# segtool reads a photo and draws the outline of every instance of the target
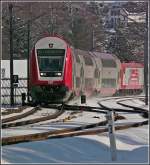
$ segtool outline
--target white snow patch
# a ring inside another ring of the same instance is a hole
[[[117,131],[115,133],[117,149],[117,161],[111,161],[110,146],[109,140],[108,133],[99,134],[95,135],[90,135],[67,138],[50,139],[41,141],[37,141],[25,143],[16,144],[2,147],[2,162],[21,163],[65,163],[63,164],[70,163],[87,163],[85,164],[94,163],[147,163],[147,165],[149,161],[148,156],[149,151],[148,146],[149,148],[149,133],[148,131],[149,125]],[[98,122],[104,119],[105,115],[95,113],[83,112],[79,113],[77,118],[73,118],[72,120],[65,123],[54,123],[46,122],[39,125],[34,126],[32,130],[37,130],[42,129],[40,131],[52,129],[54,128],[57,129],[85,124],[86,123],[91,123]],[[128,123],[146,120],[142,119],[140,115],[136,114],[120,113],[128,119],[122,120],[116,122],[116,125],[120,123],[124,123],[124,122]],[[97,101],[100,99],[96,98],[91,98],[88,100],[87,98],[87,105],[94,106],[98,106]],[[81,104],[79,99],[71,102],[74,104]],[[66,112],[66,113],[59,117],[59,119],[64,118],[68,113],[68,116],[70,112]],[[98,114],[100,118],[94,118],[92,117]],[[113,103],[105,103],[113,105]],[[30,128],[28,131],[29,134],[29,130],[32,131]]]

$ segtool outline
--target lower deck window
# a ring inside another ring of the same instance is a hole
[[[86,78],[85,81],[85,88],[92,87],[93,87],[94,83],[93,79],[91,78]]]
[[[113,88],[116,87],[116,79],[102,79],[102,87],[107,88],[105,87],[109,88]]]
[[[79,88],[80,86],[80,84],[81,82],[79,77],[77,77],[76,80],[76,87]]]

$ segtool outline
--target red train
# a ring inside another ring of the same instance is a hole
[[[30,88],[32,98],[34,102],[44,102],[63,101],[67,99],[72,95],[78,95],[83,94],[88,96],[93,93],[98,92],[102,96],[110,96],[123,91],[127,90],[131,92],[136,91],[143,91],[143,79],[144,71],[143,64],[137,63],[121,63],[119,59],[115,55],[111,54],[95,52],[86,51],[75,49],[69,45],[66,41],[61,38],[55,36],[51,36],[40,39],[35,45],[32,51],[30,62]]]

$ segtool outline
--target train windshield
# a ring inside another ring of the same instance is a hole
[[[65,54],[65,50],[63,49],[38,49],[37,51],[38,61],[40,73],[42,73],[41,76],[49,77],[58,76],[56,75],[61,76],[63,69],[64,58]],[[58,73],[59,71],[59,75]],[[57,74],[54,74],[55,73]]]

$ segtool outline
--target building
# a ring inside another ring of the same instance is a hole
[[[14,60],[13,65],[14,63],[14,75],[18,75],[19,80],[18,84],[14,84],[14,96],[15,104],[21,104],[21,94],[23,93],[27,93],[27,60]],[[1,105],[10,105],[10,60],[1,60]]]
[[[105,27],[108,29],[113,29],[117,26],[121,24],[125,26],[127,26],[128,22],[128,13],[123,7],[122,9],[122,4],[120,3],[112,3],[109,8],[109,10],[107,16],[105,18]]]
[[[128,12],[128,23],[136,22],[139,23],[145,23],[146,19],[146,13],[145,12],[135,13]]]
[[[18,75],[20,79],[21,78],[27,78],[27,60],[13,60],[14,70],[14,75]],[[4,78],[10,78],[10,60],[1,60],[1,76],[2,80]]]

